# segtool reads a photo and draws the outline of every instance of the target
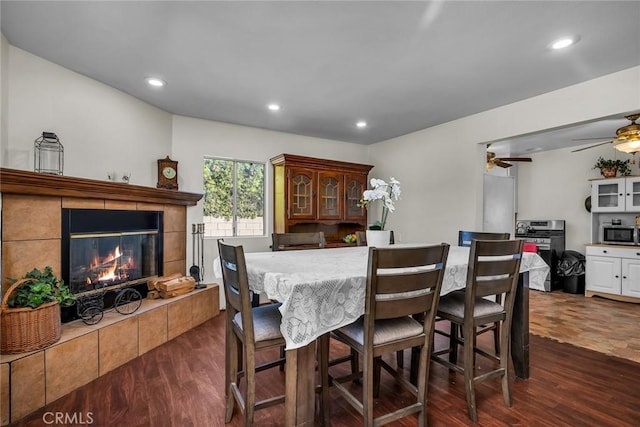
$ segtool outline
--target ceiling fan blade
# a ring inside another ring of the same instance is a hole
[[[604,142],[586,147],[581,148],[574,150],[571,151],[573,152],[577,152],[593,148],[610,143],[613,141],[606,141]]]
[[[496,159],[496,160],[505,161],[512,161],[519,162],[517,161],[524,162],[532,162],[532,160],[531,158],[521,157],[501,157]]]
[[[512,164],[506,163],[500,160],[496,159],[497,160],[494,160],[495,165],[504,168],[508,168],[513,166]]]
[[[608,136],[604,137],[600,137],[586,138],[572,139],[572,141],[579,141],[598,140],[613,139],[616,137],[611,137]]]

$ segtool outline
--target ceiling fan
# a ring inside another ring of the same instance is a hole
[[[631,123],[616,130],[616,137],[590,138],[586,138],[583,140],[604,139],[609,139],[609,140],[593,145],[574,150],[571,152],[578,152],[610,143],[615,143],[614,148],[620,151],[632,154],[640,151],[640,124],[635,123],[640,117],[640,113],[625,116],[626,119],[631,121]]]
[[[486,157],[486,169],[489,170],[496,166],[504,168],[508,168],[514,165],[506,162],[531,162],[532,160],[531,158],[523,157],[497,157],[495,153],[487,150]]]

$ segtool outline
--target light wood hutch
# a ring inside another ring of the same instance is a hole
[[[365,209],[358,206],[363,192],[367,187],[367,176],[373,166],[369,165],[314,158],[288,154],[282,154],[271,159],[274,169],[274,233],[324,231],[327,247],[348,245],[341,240],[348,234],[365,230],[367,225],[367,214]]]

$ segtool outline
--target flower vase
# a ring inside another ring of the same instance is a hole
[[[377,247],[388,246],[390,245],[390,230],[366,230],[367,246],[373,246]]]

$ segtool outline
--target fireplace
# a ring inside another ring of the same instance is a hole
[[[142,294],[146,296],[146,281],[151,277],[162,275],[163,225],[163,212],[153,211],[74,209],[62,209],[62,229],[61,272],[62,278],[72,292],[80,299],[91,295],[102,294],[105,308],[109,307],[113,298],[113,291],[124,287],[135,286]],[[76,309],[63,313],[63,321],[72,320],[78,316],[72,312]]]

